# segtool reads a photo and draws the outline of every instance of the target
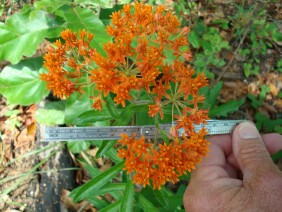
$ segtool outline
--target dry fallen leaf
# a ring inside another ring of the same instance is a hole
[[[82,211],[86,211],[97,212],[98,210],[92,206],[89,202],[85,201],[82,201],[78,203],[74,203],[72,199],[72,198],[69,197],[70,191],[63,189],[61,195],[61,200],[65,207],[72,210],[77,211],[81,210]]]

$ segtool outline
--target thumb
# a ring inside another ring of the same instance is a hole
[[[260,173],[270,171],[276,168],[266,148],[258,131],[253,123],[249,122],[240,123],[234,130],[232,141],[233,154],[243,174],[245,181],[249,177],[260,176]]]

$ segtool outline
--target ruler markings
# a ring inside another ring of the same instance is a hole
[[[115,140],[119,139],[121,134],[127,134],[131,137],[136,132],[136,137],[140,137],[143,135],[147,138],[153,138],[157,135],[159,137],[162,135],[157,131],[156,127],[152,125],[146,126],[112,126],[90,127],[46,127],[41,140],[47,142],[57,141],[78,140]],[[226,134],[231,133],[235,125],[245,120],[208,120],[206,124],[194,125],[196,133],[197,132],[204,127],[205,127],[210,135],[217,134]],[[159,126],[161,130],[169,132],[172,124],[163,124]],[[184,132],[184,129],[180,129],[179,133],[180,137]]]

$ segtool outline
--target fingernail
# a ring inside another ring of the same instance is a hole
[[[239,129],[239,134],[240,138],[245,139],[249,139],[258,138],[259,136],[258,131],[255,126],[255,125],[251,124],[253,123],[248,122],[244,122],[240,124]]]

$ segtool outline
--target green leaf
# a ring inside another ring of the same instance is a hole
[[[88,150],[90,146],[90,143],[86,141],[68,141],[67,144],[68,149],[73,153],[75,153],[73,154],[79,153],[84,150]]]
[[[96,176],[101,173],[99,169],[95,167],[94,167],[83,160],[81,160],[77,159],[84,169],[88,171],[89,174],[92,178]]]
[[[57,101],[53,102],[47,102],[44,106],[44,108],[41,108],[36,111],[36,118],[37,122],[41,124],[52,125],[57,125],[64,124],[65,122],[65,101]]]
[[[132,110],[136,112],[148,112],[148,102],[147,102],[143,104],[137,104],[132,106],[131,109]]]
[[[120,211],[125,212],[130,212],[132,211],[134,195],[134,186],[130,180],[129,180],[126,185],[125,191],[123,196],[121,200]]]
[[[155,195],[154,196],[154,191],[152,187],[144,187],[146,188],[142,188],[141,193],[140,191],[141,195],[142,195],[148,200],[150,200],[151,204],[155,205],[153,206],[158,208],[162,206],[158,200],[157,199]],[[166,187],[162,187],[163,190]]]
[[[94,34],[94,38],[91,43],[92,47],[96,48],[99,52],[103,54],[105,52],[102,47],[103,44],[108,42],[111,38],[106,32],[105,27],[103,23],[98,17],[97,15],[93,14],[92,10],[86,8],[65,6],[65,7],[61,8],[63,9],[63,15],[66,21],[66,28],[68,28],[76,32],[83,29]]]
[[[107,8],[105,9],[101,8],[99,16],[100,20],[103,20],[103,22],[108,22],[105,24],[109,24],[109,19],[111,19],[110,17],[113,12],[116,12],[122,9],[123,7],[123,5],[119,5],[122,3],[118,4],[115,4],[113,8]]]
[[[87,125],[92,124],[96,122],[101,121],[111,120],[112,118],[112,117],[107,109],[102,109],[100,112],[99,110],[95,111],[93,108],[92,110],[88,111],[85,112],[80,115],[76,118],[74,123],[77,125]]]
[[[65,115],[64,111],[59,110],[55,110],[49,109],[51,110],[42,109],[38,109],[36,112],[36,119],[38,123],[42,124],[51,125],[51,126],[63,124],[65,123]]]
[[[34,6],[34,10],[31,12],[30,16],[33,17],[38,13],[38,11],[42,10],[51,13],[53,13],[61,7],[66,4],[72,4],[72,2],[68,0],[59,0],[61,1],[55,0],[41,0],[39,1],[35,1],[33,5]]]
[[[60,33],[63,29],[62,27],[63,21],[55,16],[39,10],[34,18],[30,19],[29,13],[17,13],[10,17],[7,21],[7,25],[0,25],[0,60],[7,60],[14,64],[18,63],[21,59],[23,55],[29,57],[35,53],[38,46],[43,40],[45,38],[51,38],[58,37]]]
[[[117,156],[117,152],[116,149],[112,148],[111,148],[107,151],[106,156],[108,156],[113,162],[118,163],[122,161],[122,159],[121,158]]]
[[[112,116],[114,119],[118,119],[119,118],[119,114],[118,113],[115,105],[110,95],[108,95],[108,96],[104,98],[105,102],[106,102],[106,106],[109,112]]]
[[[199,43],[199,38],[196,32],[197,31],[192,30],[189,35],[189,41],[194,48],[199,48],[200,44]]]
[[[107,207],[110,203],[107,201],[104,200],[106,199],[102,200],[101,198],[95,197],[91,196],[93,197],[90,197],[86,200],[89,202],[96,208],[100,211],[100,209]]]
[[[154,190],[154,194],[156,198],[163,207],[167,208],[168,206],[168,199],[167,195],[162,191],[164,190],[160,190],[156,189]]]
[[[209,104],[212,109],[216,103],[217,98],[222,88],[223,84],[223,83],[224,82],[220,81],[211,88],[207,96],[207,100],[206,98],[208,104]]]
[[[134,106],[132,105],[128,105],[122,112],[119,117],[121,117],[115,121],[113,125],[116,126],[127,126],[130,121],[132,118],[135,112],[132,110],[130,109]]]
[[[28,66],[14,65],[4,67],[4,70],[0,74],[0,93],[7,99],[10,104],[28,105],[40,102],[49,92],[46,87],[46,83],[40,80],[39,72],[33,71]]]
[[[282,119],[273,119],[275,120],[270,119],[266,116],[259,112],[257,113],[256,113],[255,117],[256,121],[256,125],[259,130],[262,129],[266,131],[267,132],[273,132],[277,126],[282,126]]]
[[[247,97],[251,100],[251,104],[255,109],[262,105],[263,101],[263,99],[259,99],[259,100],[253,95],[252,94],[248,94]]]
[[[65,100],[62,100],[58,101],[46,102],[45,106],[44,104],[44,109],[49,110],[56,110],[63,111],[65,110],[65,106],[66,102]]]
[[[266,96],[267,93],[270,92],[270,87],[267,85],[263,84],[261,87],[261,91],[259,95],[260,100],[264,100]]]
[[[179,195],[180,194],[174,194],[174,195],[169,197],[168,199],[169,209],[168,211],[178,211],[179,209],[180,208],[184,206],[182,206],[183,204],[183,194]]]
[[[94,193],[90,194],[90,196],[97,196],[112,193],[110,192],[121,191],[125,191],[127,184],[125,183],[108,183],[106,184],[101,188]],[[90,197],[85,197],[88,198]]]
[[[121,171],[124,166],[124,162],[122,162],[112,167],[104,172],[93,178],[89,181],[83,185],[76,189],[71,192],[70,197],[72,197],[75,202],[77,202],[83,199],[87,196],[91,194],[91,193],[95,193],[97,191],[114,177]],[[75,193],[75,195],[72,194]]]
[[[112,6],[112,2],[108,0],[76,0],[76,3],[81,4],[85,6],[90,5],[95,6],[99,6],[105,8],[111,8]]]
[[[117,153],[116,149],[112,148],[111,148],[106,151],[108,152],[103,153],[108,157],[112,160],[112,161],[116,163],[121,163],[119,162],[123,161],[119,156],[118,158]],[[100,140],[93,140],[95,141],[90,141],[92,145],[94,145],[98,147],[99,149],[101,145],[102,144]]]
[[[142,194],[138,193],[137,195],[137,199],[138,205],[142,208],[144,212],[158,212],[158,210],[149,200],[145,198]]]
[[[77,117],[78,117],[85,112],[90,110],[92,108],[91,105],[91,100],[88,96],[87,94],[82,94],[82,95],[78,93],[73,93],[68,99],[67,97],[66,103],[65,116],[65,120],[66,124],[73,124],[75,121]]]
[[[119,211],[118,209],[120,208],[121,200],[119,200],[115,202],[102,209],[99,210],[99,212],[115,212]]]
[[[102,143],[98,150],[96,154],[96,158],[98,158],[104,156],[109,150],[110,149],[115,145],[117,141],[115,140],[109,140],[111,141],[104,140],[106,141],[102,141]]]
[[[220,116],[223,117],[227,117],[228,113],[234,112],[239,110],[239,107],[245,103],[245,98],[242,99],[238,101],[234,100],[231,100],[228,102],[215,108],[211,108],[211,110],[209,112],[210,117]]]
[[[282,158],[282,150],[280,150],[280,151],[272,155],[271,156],[272,160],[276,161],[274,160],[280,160],[278,159]]]

